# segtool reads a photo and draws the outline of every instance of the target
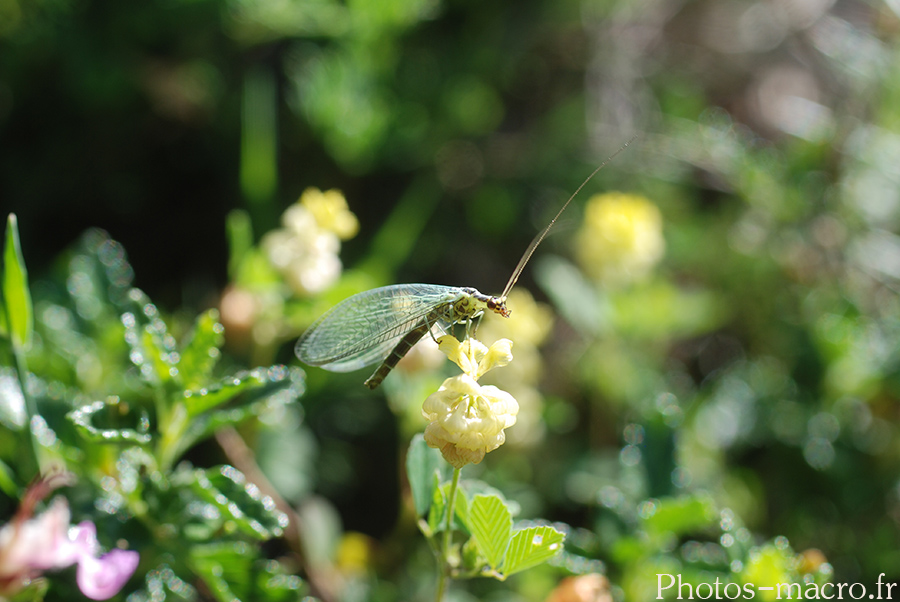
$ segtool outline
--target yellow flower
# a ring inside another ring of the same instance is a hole
[[[474,339],[467,339],[462,344],[452,336],[447,335],[439,339],[439,348],[463,370],[463,374],[446,379],[439,389],[425,400],[422,413],[429,422],[424,434],[425,440],[430,447],[440,449],[443,456],[454,467],[459,468],[470,463],[479,463],[486,453],[495,449],[505,442],[505,429],[515,424],[519,405],[510,394],[494,386],[483,386],[476,383],[479,377],[492,368],[507,365],[512,359],[511,348],[512,342],[507,339],[501,339],[488,348]]]
[[[507,442],[516,445],[533,445],[544,437],[545,426],[542,416],[543,398],[536,387],[542,375],[544,362],[539,348],[552,331],[554,316],[552,311],[547,305],[537,302],[525,288],[512,290],[506,302],[512,310],[511,318],[502,320],[485,320],[479,329],[479,333],[490,339],[506,337],[516,341],[516,362],[508,369],[489,375],[489,382],[511,393],[518,402],[520,410],[517,416],[516,429],[510,433]]]
[[[607,285],[622,284],[642,279],[662,257],[665,243],[662,234],[662,217],[658,207],[642,196],[614,192],[594,196],[587,203],[583,225],[576,237],[576,255],[583,268],[593,278]]]
[[[450,360],[457,364],[460,368],[474,380],[478,379],[489,370],[495,367],[500,367],[508,365],[512,359],[511,347],[513,342],[508,339],[500,339],[488,348],[481,342],[470,338],[461,343],[454,336],[444,335],[438,341],[440,350],[446,354]]]
[[[364,575],[372,563],[373,541],[367,536],[361,533],[349,531],[340,540],[336,554],[336,565],[347,575]]]
[[[333,233],[343,240],[351,238],[357,233],[359,226],[357,218],[349,209],[344,196],[339,190],[332,189],[324,192],[312,187],[306,189],[300,197],[300,204],[312,214],[320,228]]]

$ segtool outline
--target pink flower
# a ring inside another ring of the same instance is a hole
[[[78,564],[76,578],[79,588],[86,597],[96,600],[105,600],[118,593],[137,568],[140,555],[134,551],[115,549],[101,556],[95,525],[88,520],[70,528],[70,511],[64,498],[56,498],[46,511],[32,518],[23,517],[21,512],[9,523],[0,528],[0,597],[12,595],[46,570],[59,569]]]

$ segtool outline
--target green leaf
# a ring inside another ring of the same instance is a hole
[[[194,470],[191,491],[201,500],[217,508],[225,522],[224,527],[226,531],[234,530],[258,540],[263,541],[280,536],[287,523],[287,517],[277,509],[272,499],[263,495],[255,485],[247,483],[244,474],[229,465],[205,470]]]
[[[157,568],[146,573],[145,578],[145,587],[128,595],[129,602],[169,602],[192,601],[199,599],[197,590],[184,580],[178,577],[168,565],[163,564]]]
[[[4,265],[2,287],[3,306],[5,311],[6,325],[14,348],[24,350],[31,341],[33,329],[33,311],[31,298],[28,286],[27,272],[20,244],[16,218],[15,214],[10,214],[8,218],[4,252]]]
[[[248,373],[242,373],[232,377],[231,382],[225,385],[224,391],[219,388],[194,392],[185,392],[185,407],[192,415],[187,430],[180,435],[170,456],[175,459],[196,442],[209,436],[219,429],[228,426],[235,426],[260,415],[271,408],[295,401],[304,392],[304,375],[300,368],[275,365],[267,368],[258,368]]]
[[[469,501],[462,487],[458,487],[456,495],[456,500],[454,506],[454,520],[458,522],[455,528],[460,528],[469,533],[468,526],[470,506]],[[446,487],[449,489],[449,482]]]
[[[302,373],[297,369],[291,369],[277,365],[266,369],[260,368],[247,372],[242,372],[224,379],[218,384],[197,390],[184,391],[184,404],[190,416],[194,417],[230,403],[230,410],[264,401],[281,392],[285,392],[292,401],[298,396],[302,388]]]
[[[119,413],[119,404],[117,400],[109,402],[97,401],[80,407],[70,412],[66,416],[74,425],[77,431],[89,441],[104,444],[147,445],[151,442],[152,438],[149,432],[149,421],[145,414],[124,416]],[[97,425],[96,423],[104,419],[108,421],[120,422],[127,419],[135,426],[123,427],[118,424]],[[126,403],[120,407],[127,407]]]
[[[623,536],[616,539],[612,544],[610,548],[610,556],[613,561],[618,563],[625,564],[634,563],[649,553],[653,545],[648,537]]]
[[[226,542],[190,547],[190,557],[192,568],[201,578],[214,598],[220,602],[231,602],[244,599],[244,595],[250,584],[249,574],[257,551],[245,542]]]
[[[128,294],[134,311],[125,311],[121,317],[125,330],[125,340],[131,349],[129,355],[133,364],[138,367],[144,380],[153,385],[171,382],[177,372],[175,368],[178,360],[174,338],[170,335],[158,309],[140,289],[132,289]]]
[[[406,461],[407,474],[417,515],[423,518],[427,513],[439,482],[435,475],[440,475],[441,467],[446,465],[438,450],[429,447],[425,442],[422,434],[416,434],[410,444]]]
[[[669,532],[678,536],[708,527],[715,523],[717,517],[713,502],[707,495],[690,495],[674,498],[662,498],[655,512],[644,520],[644,527],[650,534],[661,534]]]
[[[253,233],[252,222],[247,211],[239,210],[233,210],[226,216],[226,233],[229,245],[228,275],[230,280],[234,282],[239,282],[239,268],[253,248]]]
[[[474,499],[469,510],[467,525],[478,546],[491,568],[497,571],[502,563],[510,542],[510,536],[512,529],[512,514],[502,499],[496,496],[477,495]]]
[[[211,309],[198,316],[193,330],[181,353],[178,368],[182,383],[186,389],[197,388],[209,381],[211,372],[221,355],[220,349],[224,341],[224,328],[218,321],[218,310]]]
[[[558,311],[568,322],[587,335],[595,335],[603,333],[608,327],[611,312],[608,302],[599,296],[591,283],[587,281],[580,270],[572,263],[558,256],[544,255],[535,261],[534,269],[535,279],[551,300]]]
[[[509,576],[540,564],[559,554],[563,549],[564,534],[550,526],[539,526],[519,530],[514,533],[510,542],[503,567],[503,572],[505,577]]]
[[[308,587],[301,579],[286,572],[280,564],[258,557],[258,549],[243,542],[227,542],[192,547],[190,551],[190,562],[194,570],[203,579],[213,597],[220,602],[263,600],[267,602],[293,602],[302,598],[308,593]]]
[[[13,472],[12,468],[0,460],[0,490],[11,499],[14,499],[20,496],[20,492],[15,482],[14,472]]]
[[[651,340],[660,340],[669,337],[687,338],[700,335],[720,327],[729,316],[724,304],[714,292],[697,289],[682,289],[665,280],[653,280],[616,293],[611,297],[614,310],[612,316],[616,332],[628,336],[641,337]]]
[[[446,482],[439,486],[439,476],[435,474],[434,479],[435,487],[430,510],[428,516],[428,523],[432,532],[442,531],[446,529],[446,509],[451,483]],[[452,529],[459,529],[468,531],[466,524],[469,508],[468,501],[461,488],[457,488],[454,506],[454,513]]]
[[[432,534],[444,529],[446,522],[446,489],[440,487],[438,475],[434,475],[434,487],[427,521]]]

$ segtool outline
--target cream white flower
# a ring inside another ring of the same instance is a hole
[[[339,191],[331,190],[324,193],[311,187],[305,191],[298,202],[290,206],[282,216],[283,228],[272,231],[264,237],[261,245],[271,263],[281,274],[295,292],[303,296],[315,294],[329,288],[340,276],[342,265],[338,255],[341,245],[340,240],[352,237],[358,229],[356,217],[348,209],[345,199]]]
[[[486,453],[495,449],[505,442],[505,429],[515,424],[518,411],[518,403],[510,394],[494,386],[483,386],[478,384],[477,379],[491,368],[507,365],[512,359],[511,340],[501,339],[488,348],[478,341],[468,338],[462,344],[452,336],[447,335],[439,339],[439,348],[463,370],[463,374],[446,379],[438,390],[425,400],[422,413],[429,422],[424,434],[425,441],[431,447],[439,449],[446,460],[456,468],[472,463],[479,463]]]

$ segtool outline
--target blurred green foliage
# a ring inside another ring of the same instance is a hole
[[[404,600],[430,596],[433,565],[412,518],[421,503],[398,469],[411,437],[423,428],[418,407],[445,375],[424,353],[394,372],[374,396],[361,386],[364,374],[334,375],[310,368],[303,402],[268,404],[291,379],[277,369],[245,370],[291,360],[291,342],[318,314],[350,294],[386,283],[424,281],[499,291],[528,242],[588,173],[635,133],[639,138],[589,184],[527,268],[519,285],[554,310],[547,338],[521,336],[546,315],[515,308],[509,324],[484,324],[482,333],[518,329],[514,354],[527,367],[514,392],[523,410],[505,445],[463,474],[494,486],[519,507],[518,519],[545,516],[568,535],[557,565],[523,573],[503,583],[473,580],[451,592],[459,599],[544,600],[567,574],[604,573],[604,593],[623,600],[653,599],[659,573],[680,574],[690,583],[736,583],[900,580],[897,398],[900,393],[900,170],[900,16],[895,2],[542,0],[353,2],[265,0],[158,0],[137,5],[97,0],[0,0],[0,194],[3,210],[17,212],[33,301],[34,337],[26,358],[31,398],[61,443],[58,452],[83,478],[68,494],[75,516],[95,519],[106,547],[121,538],[143,553],[133,599],[287,599],[308,588],[327,600]],[[261,240],[276,227],[285,207],[309,186],[341,189],[362,227],[344,246],[341,277],[328,288],[301,298],[270,263]],[[630,282],[604,283],[578,256],[579,209],[600,191],[631,193],[658,207],[666,251],[648,272]],[[15,344],[0,349],[0,511],[5,522],[35,467],[23,460],[22,413],[15,410]],[[260,471],[292,508],[299,533],[260,547],[275,532],[271,513],[230,470],[240,445],[211,435],[235,423]],[[46,598],[67,600],[75,585],[59,576]],[[251,519],[225,517],[230,499]],[[134,289],[135,277],[163,309]]]

